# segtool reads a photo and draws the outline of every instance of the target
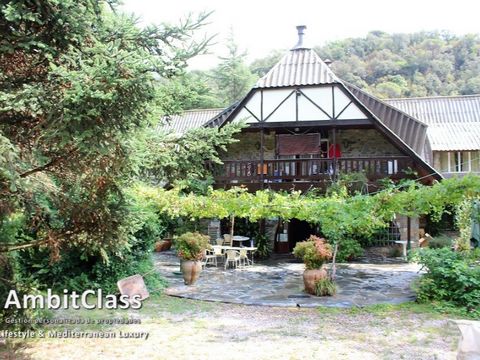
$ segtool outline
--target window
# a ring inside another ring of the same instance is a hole
[[[455,172],[459,173],[464,172],[472,172],[472,164],[479,160],[474,159],[476,153],[472,153],[468,151],[459,151],[455,152],[446,152],[446,161],[442,161],[441,170],[445,172]]]

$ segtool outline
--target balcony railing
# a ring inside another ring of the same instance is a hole
[[[363,172],[371,182],[386,177],[397,179],[405,177],[405,170],[413,167],[413,162],[410,157],[402,156],[394,157],[364,157],[348,158],[344,157],[335,159],[331,158],[297,159],[280,159],[259,161],[261,160],[225,160],[222,165],[215,165],[211,167],[216,183],[255,183],[268,182],[272,183],[291,182],[319,182],[333,179],[340,174],[358,172]]]

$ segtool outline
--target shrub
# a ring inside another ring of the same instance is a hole
[[[324,263],[332,257],[332,249],[330,244],[326,243],[326,240],[313,235],[312,235],[305,241],[297,243],[293,251],[295,257],[302,259],[306,266],[307,271],[308,270],[321,268]]]
[[[453,243],[453,239],[445,235],[439,235],[428,239],[428,246],[433,249],[446,248],[451,248],[451,247]]]
[[[263,234],[257,233],[255,236],[255,246],[257,247],[257,251],[255,251],[255,256],[256,256],[261,259],[265,259],[269,257],[270,253],[269,240],[268,236]]]
[[[184,260],[200,260],[203,256],[204,251],[209,247],[209,236],[196,232],[187,232],[174,239],[175,248],[179,257]]]
[[[337,262],[342,262],[351,261],[356,259],[364,254],[364,250],[358,241],[351,239],[344,239],[339,242],[337,254],[336,259]]]
[[[155,241],[165,232],[166,222],[158,213],[154,206],[140,198],[133,192],[127,191],[129,211],[127,216],[124,220],[128,227],[129,233],[129,239],[128,244],[114,252],[87,252],[84,247],[67,244],[61,250],[61,257],[52,263],[49,249],[43,248],[33,248],[21,251],[17,256],[18,272],[22,282],[30,282],[38,284],[40,290],[51,288],[60,292],[64,289],[73,290],[80,292],[86,289],[96,289],[101,288],[106,292],[114,293],[118,291],[116,283],[122,278],[136,274],[149,274],[144,278],[149,289],[156,289],[162,287],[163,283],[158,274],[153,271],[153,264],[151,255]]]
[[[414,286],[417,296],[418,302],[425,302],[433,300],[446,301],[465,308],[480,315],[480,266],[478,266],[478,257],[467,255],[457,252],[452,251],[446,248],[440,249],[419,249],[413,256],[428,272],[418,280]]]
[[[335,295],[337,291],[337,287],[334,281],[329,278],[324,278],[326,279],[321,279],[316,282],[315,285],[315,292],[316,296],[333,296]]]

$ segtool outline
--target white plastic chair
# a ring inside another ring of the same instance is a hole
[[[223,246],[224,241],[225,240],[221,238],[217,238],[216,240],[216,244],[221,246],[222,244]]]
[[[226,252],[226,256],[224,268],[227,269],[227,266],[232,263],[236,269],[237,266],[239,266],[240,258],[240,253],[236,250],[227,250]]]
[[[233,240],[230,234],[225,234],[223,235],[224,239],[224,245],[232,246],[233,242],[232,240]]]
[[[248,257],[248,253],[246,249],[240,249],[239,254],[239,265],[243,267],[250,265],[252,262]]]
[[[214,251],[207,249],[208,250],[204,250],[204,254],[203,257],[204,261],[202,265],[205,267],[210,263],[211,264],[217,266],[217,256]]]
[[[213,251],[215,256],[216,256],[216,260],[218,261],[218,257],[219,258],[223,259],[224,257],[224,253],[222,249],[220,248],[214,247]]]

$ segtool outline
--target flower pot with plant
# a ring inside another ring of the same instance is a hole
[[[316,284],[320,281],[329,280],[328,273],[324,266],[327,261],[332,258],[332,249],[331,245],[327,243],[325,239],[312,235],[307,240],[297,243],[293,251],[295,257],[302,259],[305,265],[306,269],[303,274],[303,278],[306,292],[313,295],[317,295]]]
[[[196,232],[188,232],[181,235],[174,240],[174,242],[177,253],[181,260],[180,268],[186,285],[190,285],[196,282],[202,269],[202,261],[206,249],[210,246],[209,241],[209,236]]]

